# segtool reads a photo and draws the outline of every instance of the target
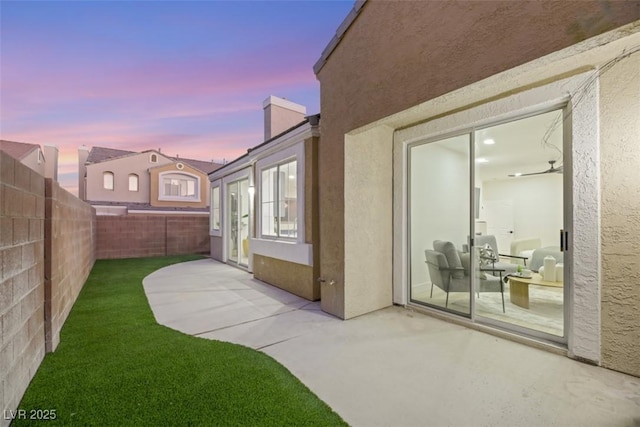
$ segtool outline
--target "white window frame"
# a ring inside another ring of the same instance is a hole
[[[201,202],[201,198],[200,194],[201,188],[201,178],[197,175],[188,172],[180,171],[171,171],[167,171],[159,173],[158,182],[158,201],[172,201],[187,202],[192,203]],[[164,179],[166,175],[183,175],[195,179],[195,195],[192,197],[172,196],[168,196],[164,194]]]
[[[151,163],[158,163],[158,154],[156,153],[151,153],[149,157],[150,164]]]
[[[102,173],[103,181],[103,189],[109,191],[114,191],[115,189],[115,175],[113,172],[109,171],[105,171]],[[111,176],[111,179],[110,188],[107,184],[106,178]]]
[[[210,205],[210,236],[222,236],[223,223],[222,194],[222,184],[220,179],[211,183],[210,192],[211,190]],[[214,195],[214,190],[218,190],[217,205],[218,203],[218,217],[219,223],[217,228],[214,228],[213,219],[214,221],[214,209],[216,201],[216,197]]]
[[[133,173],[132,173],[128,175],[128,186],[129,192],[139,192],[139,177],[137,174]],[[134,178],[135,178],[135,189],[132,190],[132,183],[131,179]]]
[[[304,141],[275,153],[256,162],[256,194],[257,200],[256,205],[257,209],[258,231],[257,236],[262,239],[305,242],[304,227],[304,198],[305,182],[304,177],[305,173],[304,162]],[[265,170],[296,160],[297,188],[297,212],[298,224],[297,237],[293,238],[266,235],[262,235],[262,185],[262,172]]]
[[[282,161],[270,166],[266,166],[258,171],[260,175],[260,184],[257,189],[260,193],[260,206],[258,207],[261,217],[261,227],[263,218],[262,214],[263,204],[262,195],[263,197],[262,176],[264,172],[275,170],[274,195],[273,193],[274,214],[276,218],[282,218],[282,212],[280,212],[280,207],[283,200],[280,190],[283,186],[281,184],[281,167],[296,162],[296,203],[297,205],[298,189],[298,179],[297,159],[296,156],[282,160]],[[263,229],[259,228],[259,234],[261,238],[267,239],[297,241],[298,226],[296,224],[296,236],[293,237],[282,235],[279,223],[275,230],[276,234],[263,234]],[[300,210],[296,209],[296,214],[298,214]]]
[[[305,148],[304,140],[256,161],[255,187],[257,230],[257,237],[251,240],[252,253],[291,262],[310,266],[313,265],[313,246],[305,242],[305,190],[306,186],[305,177]],[[269,236],[262,236],[262,216],[261,212],[262,204],[261,195],[262,181],[262,171],[296,159],[297,187],[297,210],[298,226],[296,238],[284,238]]]

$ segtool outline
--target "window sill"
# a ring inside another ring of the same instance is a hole
[[[260,255],[294,263],[310,266],[313,266],[313,245],[305,243],[262,239],[250,239],[250,252],[256,255]]]
[[[159,196],[158,200],[161,201],[169,201],[184,202],[188,202],[197,203],[202,202],[200,198],[194,199],[196,198],[182,197],[181,197]]]

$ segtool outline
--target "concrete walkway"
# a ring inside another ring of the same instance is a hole
[[[209,259],[168,266],[144,278],[144,287],[157,321],[171,328],[199,337],[232,342],[258,349],[278,360],[350,424],[359,426],[640,426],[640,379],[612,371],[580,363],[558,355],[533,348],[397,307],[392,307],[344,322],[321,311],[318,303],[312,303],[253,279],[250,274]]]

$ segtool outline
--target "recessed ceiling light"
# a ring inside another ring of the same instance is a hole
[[[517,172],[513,174],[513,176],[518,177],[522,175],[522,174],[521,172]]]
[[[476,158],[475,162],[476,161],[478,163],[486,163],[489,161],[485,158],[481,158],[483,157],[479,158]]]
[[[495,140],[493,139],[486,139],[482,142],[486,145],[493,145],[495,144]]]

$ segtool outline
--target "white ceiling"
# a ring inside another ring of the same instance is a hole
[[[563,132],[562,121],[562,109],[478,130],[476,134],[476,158],[485,158],[487,163],[476,163],[476,167],[479,177],[484,180],[493,179],[505,179],[509,175],[517,172],[526,173],[543,171],[549,168],[548,160],[556,160],[556,168],[562,164],[562,136]],[[496,144],[490,145],[484,144],[485,139],[493,139]]]
[[[550,168],[549,160],[555,160],[555,168],[562,166],[563,132],[562,109],[549,112],[477,130],[475,136],[475,159],[484,158],[486,163],[475,162],[477,178],[483,181],[501,179],[525,179],[530,177],[510,178],[508,174],[521,173],[525,174],[544,171]],[[444,148],[455,152],[468,159],[469,153],[469,134],[461,135],[433,142]],[[495,143],[489,146],[483,142],[488,139],[492,139]]]

